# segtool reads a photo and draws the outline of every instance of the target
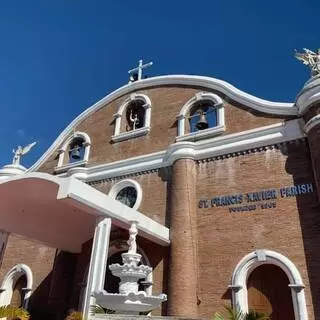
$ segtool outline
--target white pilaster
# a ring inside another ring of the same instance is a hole
[[[97,221],[93,242],[91,256],[86,289],[84,300],[83,309],[82,311],[85,319],[87,319],[89,315],[90,311],[90,305],[94,303],[94,298],[91,297],[91,293],[94,291],[98,291],[103,290],[104,286],[106,268],[107,264],[108,253],[110,233],[111,229],[111,218],[99,217]]]

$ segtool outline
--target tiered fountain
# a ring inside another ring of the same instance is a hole
[[[156,296],[147,295],[145,291],[139,291],[139,285],[138,281],[141,279],[145,279],[150,272],[152,272],[152,268],[148,266],[140,264],[141,256],[137,251],[136,237],[138,233],[137,226],[137,222],[132,222],[129,231],[129,238],[128,242],[129,248],[128,252],[122,254],[122,258],[123,264],[113,264],[109,266],[109,268],[113,275],[119,277],[121,280],[119,286],[119,293],[115,294],[109,293],[104,290],[92,293],[96,301],[96,303],[104,308],[115,311],[115,313],[122,314],[138,314],[142,312],[149,312],[160,306],[162,302],[167,301],[167,296],[163,294]]]

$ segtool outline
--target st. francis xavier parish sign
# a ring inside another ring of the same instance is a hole
[[[314,189],[312,183],[307,184],[301,184],[288,187],[283,187],[276,189],[270,189],[258,191],[222,196],[217,196],[210,199],[203,199],[199,200],[198,206],[201,210],[203,208],[218,207],[228,207],[229,212],[239,212],[256,210],[258,208],[265,209],[276,208],[276,201],[278,198],[282,198],[298,196],[307,194],[312,193]]]

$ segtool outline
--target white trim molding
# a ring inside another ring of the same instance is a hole
[[[290,282],[289,286],[291,289],[293,306],[294,308],[295,320],[308,320],[305,296],[304,287],[300,273],[294,264],[286,257],[279,253],[272,251],[262,249],[264,250],[257,250],[247,255],[239,262],[234,271],[230,288],[232,289],[233,305],[236,309],[244,312],[248,312],[248,302],[247,281],[250,274],[256,267],[265,264],[272,264],[281,268],[286,274]]]
[[[198,92],[189,100],[186,103],[182,108],[177,118],[178,120],[178,136],[176,137],[176,141],[193,141],[213,137],[225,131],[225,127],[224,110],[223,100],[217,95],[212,93],[206,92]],[[217,113],[217,126],[203,130],[195,132],[185,133],[186,124],[186,120],[188,119],[188,114],[193,106],[202,101],[207,101],[211,102]]]
[[[320,114],[317,114],[317,115],[313,117],[305,124],[304,129],[307,134],[312,128],[313,128],[319,124],[320,124]]]
[[[137,181],[130,179],[124,179],[126,180],[122,180],[112,186],[108,194],[111,197],[115,199],[118,193],[123,189],[127,187],[132,187],[136,190],[137,194],[137,198],[135,203],[132,209],[138,210],[142,200],[142,189],[140,185]]]
[[[317,77],[313,77],[306,82],[303,88],[297,97],[296,104],[298,108],[299,112],[300,115],[304,115],[313,105],[320,102],[320,76],[315,76]]]
[[[150,130],[151,116],[151,102],[150,98],[146,95],[141,93],[132,93],[124,102],[119,108],[116,114],[114,115],[115,119],[115,124],[114,135],[110,138],[114,142],[118,142],[138,137],[144,135],[148,134]],[[128,106],[135,101],[139,101],[144,102],[142,106],[145,110],[143,127],[137,129],[124,132],[121,132],[121,124],[123,116],[126,112]]]
[[[130,174],[157,169],[170,166],[178,159],[185,158],[190,158],[195,160],[199,160],[252,149],[299,139],[304,138],[305,134],[302,129],[300,120],[296,119],[250,130],[195,142],[183,141],[185,142],[177,142],[169,146],[166,150],[105,164],[93,166],[88,168],[73,168],[63,175],[73,176],[80,180],[88,182],[123,176]]]
[[[54,169],[55,172],[58,173],[66,171],[74,167],[83,166],[88,162],[90,153],[91,144],[91,140],[88,134],[83,132],[79,132],[77,131],[72,134],[64,143],[60,149],[59,152],[58,164],[57,165]],[[76,139],[79,139],[77,138],[83,139],[84,143],[84,156],[82,160],[76,162],[65,164],[64,163],[65,156],[71,143]]]
[[[17,281],[21,276],[25,275],[27,280],[26,288],[22,288],[25,293],[22,307],[27,310],[30,297],[32,292],[33,282],[33,275],[31,269],[27,265],[23,264],[18,264],[11,268],[4,278],[1,287],[0,292],[1,290],[0,297],[0,306],[10,305],[14,288]]]
[[[76,126],[89,116],[95,112],[109,104],[116,99],[122,96],[138,90],[142,90],[149,88],[163,86],[178,86],[180,85],[194,87],[200,87],[220,92],[225,95],[230,99],[233,100],[254,110],[269,114],[284,116],[298,116],[298,109],[296,105],[292,103],[287,103],[273,102],[261,99],[246,93],[236,88],[230,84],[224,81],[208,77],[187,75],[171,75],[169,76],[162,76],[146,79],[128,84],[114,91],[87,109],[72,121],[34,165],[29,168],[28,171],[36,171],[50,156],[72,132]]]

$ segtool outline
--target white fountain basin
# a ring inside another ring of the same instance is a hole
[[[161,303],[167,300],[167,296],[165,294],[161,294],[157,296],[147,296],[144,291],[140,291],[137,293],[130,292],[129,294],[114,294],[108,293],[104,290],[102,291],[94,292],[92,296],[96,299],[96,303],[107,309],[114,310],[118,313],[125,312],[133,312],[138,314],[141,312],[149,312],[160,306]]]

